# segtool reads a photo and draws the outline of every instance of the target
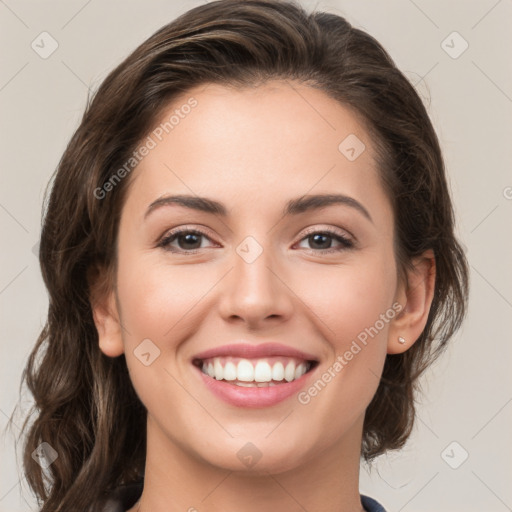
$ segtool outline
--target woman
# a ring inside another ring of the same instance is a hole
[[[463,319],[467,296],[467,263],[454,234],[453,214],[438,140],[419,96],[377,41],[332,13],[307,13],[294,3],[262,0],[221,0],[192,9],[151,36],[107,77],[92,100],[57,169],[47,207],[40,245],[41,268],[50,299],[48,320],[23,374],[35,400],[37,417],[28,427],[24,456],[26,477],[42,503],[42,512],[70,511],[267,510],[345,512],[385,510],[377,501],[358,493],[359,463],[404,445],[413,427],[415,387],[419,376],[438,356]]]

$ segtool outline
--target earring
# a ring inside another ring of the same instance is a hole
[[[406,340],[403,337],[399,336],[398,338],[398,342],[401,344],[405,344]]]

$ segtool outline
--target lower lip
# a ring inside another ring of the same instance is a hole
[[[238,407],[255,408],[260,408],[272,406],[282,401],[299,392],[304,385],[306,381],[315,370],[314,368],[299,378],[289,382],[269,387],[245,387],[239,386],[215,379],[203,373],[199,368],[194,366],[200,374],[202,379],[205,384],[217,397],[230,404]]]

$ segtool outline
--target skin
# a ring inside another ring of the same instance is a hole
[[[134,169],[120,220],[116,285],[108,294],[94,299],[93,310],[102,352],[113,358],[125,353],[133,385],[148,411],[145,485],[141,500],[129,512],[159,512],[197,510],[203,512],[281,510],[285,511],[362,512],[358,487],[361,438],[365,411],[376,391],[387,353],[405,352],[423,332],[432,298],[435,275],[433,255],[429,252],[416,260],[407,285],[398,277],[393,248],[393,213],[376,168],[373,142],[353,112],[316,89],[293,82],[275,81],[253,88],[236,90],[210,84],[192,89],[173,102],[160,118],[164,121],[192,96],[199,103]],[[272,340],[316,354],[319,364],[312,383],[349,349],[353,340],[395,304],[403,307],[306,406],[293,397],[271,407],[244,410],[223,402],[205,387],[189,360],[198,352],[240,339],[255,344]],[[281,215],[286,202],[305,194],[339,193],[357,200],[368,211],[371,221],[357,209],[342,203],[292,216]],[[151,202],[170,194],[191,194],[221,201],[229,211],[227,218],[174,205],[157,208],[144,218]],[[200,246],[193,255],[183,238],[170,243],[174,253],[157,245],[173,228],[202,229],[208,236],[199,238]],[[349,134],[356,134],[367,148],[355,161],[349,161],[337,148]],[[144,366],[133,353],[142,340],[149,338],[160,350],[160,356],[149,366]],[[235,250],[248,235],[256,239],[263,252],[253,263],[247,263]],[[317,233],[330,229],[355,243],[349,250],[331,237],[321,246],[305,234],[306,227]],[[262,455],[252,469],[241,463],[236,453],[250,441]],[[398,343],[399,335],[408,343]]]

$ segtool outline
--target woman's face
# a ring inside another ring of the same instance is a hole
[[[163,112],[158,127],[141,143],[148,148],[132,175],[119,226],[115,309],[123,327],[121,336],[99,339],[103,352],[114,357],[124,351],[132,382],[148,413],[148,440],[162,450],[180,451],[208,464],[233,470],[245,470],[257,460],[259,470],[282,471],[303,465],[317,456],[351,447],[359,454],[364,413],[376,390],[402,297],[397,277],[393,246],[393,215],[375,164],[373,142],[354,114],[322,92],[297,83],[273,82],[251,89],[235,90],[212,84],[190,90]],[[172,200],[171,196],[186,196],[189,206]],[[203,373],[201,367],[219,372],[216,379]],[[337,201],[324,202],[321,196],[339,196]],[[243,348],[263,348],[259,354]]]

